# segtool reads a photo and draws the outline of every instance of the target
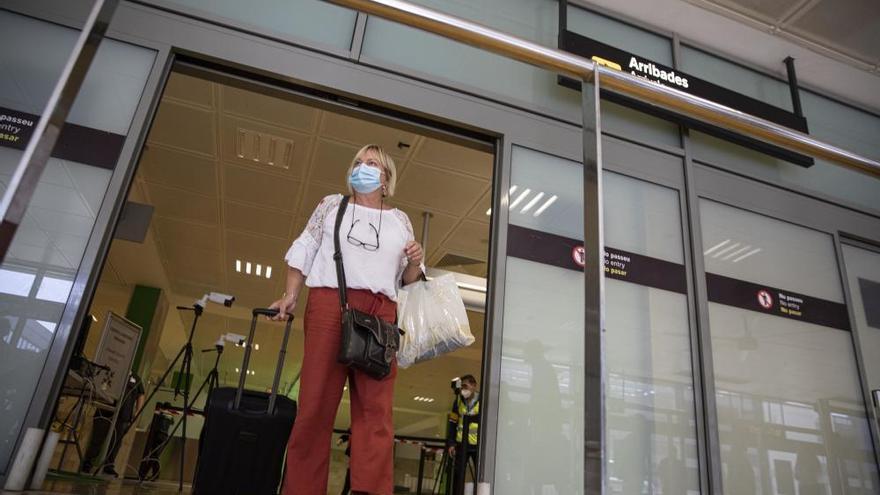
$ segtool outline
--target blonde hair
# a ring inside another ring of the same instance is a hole
[[[385,152],[383,148],[376,144],[368,144],[360,149],[355,155],[346,173],[345,178],[349,194],[354,194],[350,184],[348,183],[348,179],[358,161],[362,160],[364,155],[369,151],[373,151],[376,156],[376,159],[383,168],[386,175],[386,191],[385,195],[389,197],[393,196],[395,191],[397,176],[395,163],[390,155]]]

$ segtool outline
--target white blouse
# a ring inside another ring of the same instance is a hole
[[[382,210],[356,205],[350,202],[342,220],[339,235],[347,286],[352,289],[364,289],[383,294],[396,302],[398,290],[402,284],[402,277],[408,263],[404,251],[407,242],[414,240],[413,228],[407,214],[397,209]],[[284,258],[288,265],[301,271],[306,278],[306,287],[338,288],[334,259],[334,231],[336,215],[343,195],[337,194],[325,197],[315,209],[304,231],[292,244]],[[377,241],[377,230],[379,249],[374,251],[359,245],[358,241],[374,246]],[[348,241],[349,231],[352,241]]]

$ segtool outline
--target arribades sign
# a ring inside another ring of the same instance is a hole
[[[559,38],[560,48],[592,60],[611,69],[623,71],[661,85],[673,88],[723,105],[801,132],[808,132],[807,119],[786,110],[707,81],[703,80],[656,62],[573,32],[564,30]],[[694,119],[674,114],[641,101],[611,93],[603,92],[603,98],[686,125],[712,135],[726,139],[805,167],[813,166],[813,159],[722,128],[708,125]],[[580,89],[581,82],[559,76],[559,84],[575,89]]]

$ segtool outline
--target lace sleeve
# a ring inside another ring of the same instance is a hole
[[[322,240],[323,234],[323,227],[328,214],[334,211],[339,204],[342,196],[337,194],[324,197],[317,206],[311,216],[305,228],[298,238],[294,241],[285,256],[285,260],[289,266],[300,270],[304,276],[308,276]]]
[[[413,227],[407,214],[399,209],[395,209],[394,212],[401,225],[404,227],[405,234],[407,242],[415,240]],[[400,266],[399,266],[396,280],[399,289],[403,286],[403,275],[407,267],[408,263],[406,256],[401,256]],[[426,269],[423,261],[420,266],[421,272],[425,275]]]

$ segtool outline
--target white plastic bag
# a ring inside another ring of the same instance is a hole
[[[475,340],[471,332],[464,304],[453,275],[446,274],[429,281],[420,281],[409,285],[398,292],[398,326],[404,330],[397,356],[399,368],[406,368],[417,362],[427,360],[472,344]]]

